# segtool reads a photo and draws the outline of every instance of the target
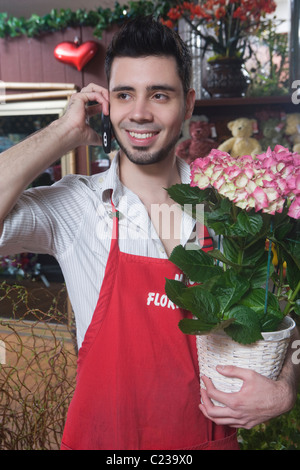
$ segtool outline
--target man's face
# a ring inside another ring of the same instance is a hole
[[[191,115],[194,103],[194,94],[192,90],[188,93],[187,99],[185,100],[182,84],[178,75],[176,62],[173,57],[165,56],[148,56],[141,58],[122,57],[114,59],[112,66],[109,88],[110,94],[110,116],[115,136],[123,153],[133,162],[139,164],[150,164],[158,162],[173,154],[175,146],[180,136],[183,121]]]

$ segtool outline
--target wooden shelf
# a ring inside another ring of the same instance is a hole
[[[284,95],[282,96],[278,96],[256,97],[230,98],[214,99],[210,99],[196,100],[196,107],[212,107],[231,106],[235,106],[240,107],[238,106],[255,105],[263,105],[286,104],[292,104],[291,97],[290,95]]]
[[[300,112],[299,105],[293,104],[292,99],[290,95],[285,95],[283,96],[249,97],[239,98],[208,99],[196,100],[194,112],[195,115],[205,115],[212,122],[223,122],[242,117],[254,118],[259,119],[263,115],[262,119],[264,120],[267,115],[280,117],[284,113],[295,113]]]

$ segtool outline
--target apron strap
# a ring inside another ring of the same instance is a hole
[[[213,250],[214,246],[213,245],[213,240],[208,231],[207,227],[205,225],[204,228],[204,234],[203,239],[200,239],[201,242],[203,240],[202,250],[205,252]]]
[[[118,239],[118,228],[119,212],[116,208],[112,200],[112,190],[111,193],[111,205],[112,209],[113,225],[112,236],[112,240],[114,240]]]

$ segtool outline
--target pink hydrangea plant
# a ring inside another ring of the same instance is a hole
[[[213,249],[207,253],[195,247],[187,249],[181,245],[175,247],[169,259],[180,268],[188,279],[198,285],[189,288],[183,282],[172,280],[166,281],[166,293],[174,303],[191,312],[196,318],[184,318],[178,326],[186,334],[205,334],[220,328],[233,339],[244,344],[249,344],[262,338],[262,332],[277,330],[286,314],[300,315],[300,155],[278,145],[273,149],[256,156],[242,156],[237,159],[219,150],[212,150],[207,157],[195,160],[191,167],[191,184],[177,184],[168,189],[170,197],[190,213],[192,207],[195,214],[198,204],[204,207],[204,222],[207,228],[212,230],[217,239]]]
[[[272,151],[269,147],[268,152],[255,156],[242,156],[237,159],[232,157],[227,153],[213,149],[207,157],[195,160],[191,167],[192,178],[191,185],[204,189],[210,186],[216,189],[219,194],[229,199],[242,209],[260,211],[271,214],[282,211],[286,201],[289,207],[288,215],[296,219],[300,219],[300,155],[292,152],[278,144]]]

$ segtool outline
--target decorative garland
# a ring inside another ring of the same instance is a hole
[[[71,9],[51,10],[50,13],[42,17],[34,14],[28,19],[8,16],[8,13],[0,13],[0,38],[11,37],[16,37],[24,35],[28,37],[36,37],[46,33],[51,33],[65,29],[68,27],[89,26],[94,28],[93,33],[95,37],[101,39],[104,30],[108,29],[113,24],[120,24],[127,18],[133,18],[139,16],[152,14],[156,17],[165,16],[175,2],[165,0],[147,1],[137,0],[139,1],[129,1],[128,4],[121,5],[116,1],[114,9],[106,8],[104,9],[100,7],[95,10],[89,11],[82,9],[73,12]]]

